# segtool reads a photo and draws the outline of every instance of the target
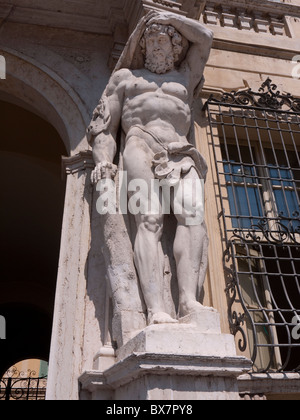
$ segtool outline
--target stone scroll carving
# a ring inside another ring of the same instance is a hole
[[[92,173],[92,182],[106,198],[101,201],[98,209],[102,219],[103,251],[106,259],[108,276],[113,305],[113,335],[120,348],[133,332],[155,324],[173,324],[194,312],[204,310],[199,300],[207,269],[207,253],[208,241],[204,217],[204,183],[207,172],[206,162],[193,144],[193,131],[192,104],[203,85],[203,74],[211,49],[213,36],[212,32],[196,21],[171,13],[151,12],[143,18],[130,38],[95,111],[88,132],[96,167]],[[166,247],[170,250],[176,267],[175,273],[177,292],[176,299],[170,287],[170,267],[166,267]],[[173,232],[164,228],[164,222],[174,214]],[[121,192],[108,204],[109,199],[114,195],[116,184]],[[113,163],[119,149],[120,157],[118,167]]]

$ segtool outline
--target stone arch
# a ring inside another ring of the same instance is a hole
[[[6,66],[6,79],[0,82],[0,99],[19,105],[26,109],[35,113],[53,125],[61,137],[70,156],[74,155],[83,150],[88,150],[88,145],[86,135],[86,131],[90,118],[90,111],[85,102],[75,90],[57,73],[52,69],[32,58],[10,48],[0,47],[0,55],[5,56]]]

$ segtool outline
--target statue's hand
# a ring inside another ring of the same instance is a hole
[[[176,15],[172,13],[164,12],[166,13],[158,13],[150,17],[150,18],[147,23],[147,26],[149,26],[153,24],[170,25],[174,24],[174,21],[176,21]]]
[[[148,22],[152,19],[153,19],[161,14],[160,13],[160,12],[153,10],[151,10],[151,12],[150,10],[146,16],[145,15],[146,23],[148,26]]]
[[[102,163],[97,164],[91,175],[91,180],[92,184],[96,184],[102,179],[114,179],[116,175],[118,170],[117,166],[111,163],[107,162],[100,162]]]

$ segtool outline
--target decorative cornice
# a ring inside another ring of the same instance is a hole
[[[183,0],[179,1],[169,0],[121,0],[105,2],[97,2],[94,4],[88,2],[77,0],[74,6],[74,2],[65,0],[61,7],[55,7],[55,3],[45,1],[42,7],[39,0],[30,2],[30,7],[26,1],[23,6],[18,2],[11,1],[10,3],[0,0],[0,21],[6,19],[13,6],[13,12],[9,17],[8,21],[17,23],[39,25],[100,34],[107,35],[112,35],[117,25],[122,24],[130,24],[131,19],[138,20],[150,9],[169,11],[186,15],[192,18],[197,18],[199,14],[198,11],[203,0]]]
[[[14,0],[9,4],[4,1],[0,0],[0,21],[5,19],[13,6],[13,11],[7,20],[9,22],[52,27],[84,32],[94,33],[104,35],[112,35],[116,27],[120,22],[127,24],[133,9],[141,0],[121,0],[106,2],[97,2],[94,6],[90,4],[86,4],[85,0],[77,0],[75,6],[73,1],[65,1],[60,10],[55,5],[45,1],[43,7],[40,6],[40,1],[36,0],[36,2],[32,1],[30,7],[25,3],[24,6],[19,4],[14,4]]]
[[[163,8],[170,9],[174,11],[180,11],[181,9],[181,5],[180,3],[169,0],[148,0],[144,1],[145,5],[147,3],[149,4],[154,3],[154,5],[160,7],[158,8]]]
[[[229,0],[225,3],[218,0],[208,0],[201,2],[207,6],[205,7],[216,6],[221,6],[226,7],[229,9],[245,9],[249,11],[253,11],[257,12],[266,13],[272,15],[272,14],[284,16],[284,15],[293,16],[300,16],[300,6],[294,4],[269,0]]]
[[[82,16],[81,14],[77,14],[71,11],[69,12],[62,12],[51,10],[29,7],[25,7],[16,5],[10,17],[9,17],[8,22],[27,24],[29,23],[34,25],[47,26],[78,31],[95,33],[110,34],[111,30],[106,16]],[[0,19],[5,18],[9,5],[3,4],[5,5],[1,5],[0,14]]]
[[[74,156],[70,157],[62,157],[62,165],[63,173],[67,174],[68,175],[77,173],[81,171],[84,171],[88,169],[92,170],[95,166],[93,159],[92,152],[90,151],[83,151],[78,154]]]
[[[251,361],[241,356],[227,357],[199,356],[195,355],[181,355],[162,353],[163,354],[149,353],[133,353],[132,355],[117,363],[104,372],[94,371],[85,371],[79,378],[82,389],[91,392],[98,390],[111,389],[115,389],[145,375],[159,375],[163,373],[170,376],[184,375],[201,377],[202,376],[216,376],[236,378],[244,373],[248,372],[251,367]]]
[[[119,23],[128,24],[131,28],[130,22],[132,19],[136,21],[151,8],[158,10],[170,11],[186,15],[191,18],[198,20],[205,6],[225,6],[225,4],[219,0],[181,0],[177,2],[173,0],[123,0],[113,1],[101,4],[100,2],[94,6],[94,10],[91,6],[88,10],[84,0],[76,2],[76,8],[70,0],[68,9],[68,2],[64,2],[64,10],[59,10],[49,3],[49,7],[40,7],[39,1],[32,2],[30,8],[26,4],[21,6],[13,1],[9,3],[0,0],[1,5],[0,14],[0,20],[6,19],[13,5],[13,11],[9,17],[9,22],[47,26],[100,34],[112,35],[116,27]],[[273,13],[277,15],[300,16],[300,6],[294,4],[264,0],[228,0],[225,7],[232,8],[244,8],[265,13]]]

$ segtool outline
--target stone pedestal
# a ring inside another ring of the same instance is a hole
[[[221,333],[220,326],[219,314],[212,310],[205,310],[199,314],[183,319],[177,324],[167,324],[150,326],[143,330],[116,352],[115,363],[106,370],[95,370],[86,372],[79,378],[82,399],[107,400],[239,400],[239,395],[237,377],[251,369],[251,364],[249,360],[243,357],[236,356],[235,344],[233,336]],[[98,355],[98,366],[101,366]]]

